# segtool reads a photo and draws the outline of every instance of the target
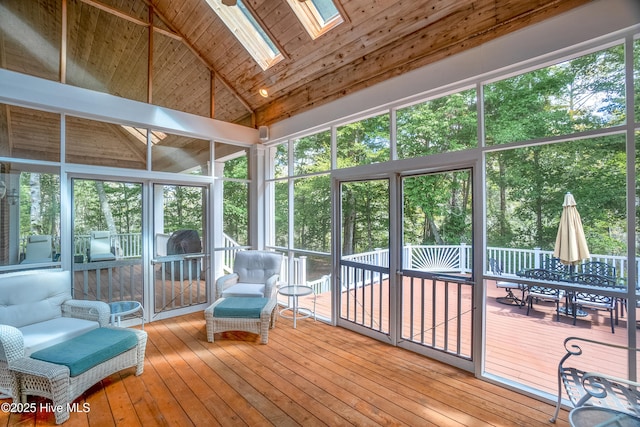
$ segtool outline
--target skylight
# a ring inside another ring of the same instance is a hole
[[[338,10],[332,0],[309,0],[305,1],[293,0],[287,0],[289,4],[311,37],[315,39],[344,21]]]
[[[137,139],[147,145],[147,129],[139,128],[125,125],[121,125],[124,129]],[[158,131],[151,131],[151,138],[152,144],[156,144],[162,141],[167,136],[165,133]]]
[[[241,0],[237,0],[236,6],[224,6],[217,0],[206,0],[208,4],[221,19],[230,30],[261,67],[264,70],[280,61],[283,57],[276,45],[270,38]]]

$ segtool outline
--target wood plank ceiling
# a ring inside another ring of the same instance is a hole
[[[589,2],[582,0],[333,0],[346,21],[313,41],[285,0],[244,0],[247,6],[275,41],[285,58],[265,71],[255,62],[204,0],[148,0],[160,16],[183,37],[219,78],[231,86],[236,98],[252,111],[237,109],[237,104],[220,97],[214,100],[215,116],[231,122],[246,123],[246,114],[253,114],[253,125],[268,125],[385,80],[473,47]],[[270,96],[264,99],[258,92],[260,88],[268,89]]]

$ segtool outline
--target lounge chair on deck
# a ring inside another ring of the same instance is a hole
[[[116,255],[112,252],[111,243],[111,237],[109,231],[92,231],[90,239],[90,250],[88,258],[90,262],[112,261],[116,259]]]
[[[499,303],[511,305],[524,306],[525,302],[525,294],[527,289],[525,285],[518,283],[506,281],[496,281],[496,287],[506,290],[506,296],[497,298],[496,299]],[[491,258],[489,261],[489,268],[490,272],[496,275],[502,275],[503,271],[501,266],[497,260]],[[516,296],[513,291],[514,289],[521,293],[520,297]]]
[[[41,263],[52,262],[52,235],[32,235],[28,237],[25,252],[25,257],[20,264]]]

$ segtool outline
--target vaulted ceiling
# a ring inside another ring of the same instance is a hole
[[[282,53],[283,59],[264,71],[205,0],[1,0],[0,6],[0,61],[2,67],[81,87],[252,127],[269,125],[370,86],[562,13],[590,0],[332,0],[345,21],[315,39],[308,34],[287,0],[242,0],[247,8]],[[220,0],[208,0],[224,11],[239,6],[223,6]],[[270,95],[266,99],[258,93],[263,87]],[[57,62],[61,52],[66,53],[65,63]],[[148,30],[150,21],[154,29],[152,38]]]
[[[268,125],[374,84],[457,53],[589,2],[582,0],[333,0],[346,21],[313,41],[285,0],[243,0],[279,47],[285,58],[264,72],[204,0],[148,0],[159,16],[184,38],[194,52],[202,58],[228,89],[226,98],[222,95],[214,99],[215,117],[228,121],[255,125]],[[257,91],[265,87],[271,96],[264,98]]]

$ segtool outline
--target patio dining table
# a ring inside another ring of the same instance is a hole
[[[572,269],[568,270],[555,267],[548,270],[544,269],[527,269],[519,271],[517,275],[524,278],[536,278],[546,280],[553,282],[565,283],[572,286],[562,287],[558,287],[564,291],[565,303],[563,307],[558,308],[559,313],[574,317],[588,317],[588,313],[582,308],[580,303],[571,303],[577,295],[590,295],[597,299],[600,291],[606,291],[606,293],[614,289],[622,289],[626,286],[614,277],[585,273],[576,273]],[[615,309],[615,320],[616,324],[618,320],[618,310],[617,306],[619,298],[611,295]],[[542,271],[547,272],[546,274],[538,274]],[[532,276],[531,272],[539,272]],[[576,312],[574,316],[574,307]]]

